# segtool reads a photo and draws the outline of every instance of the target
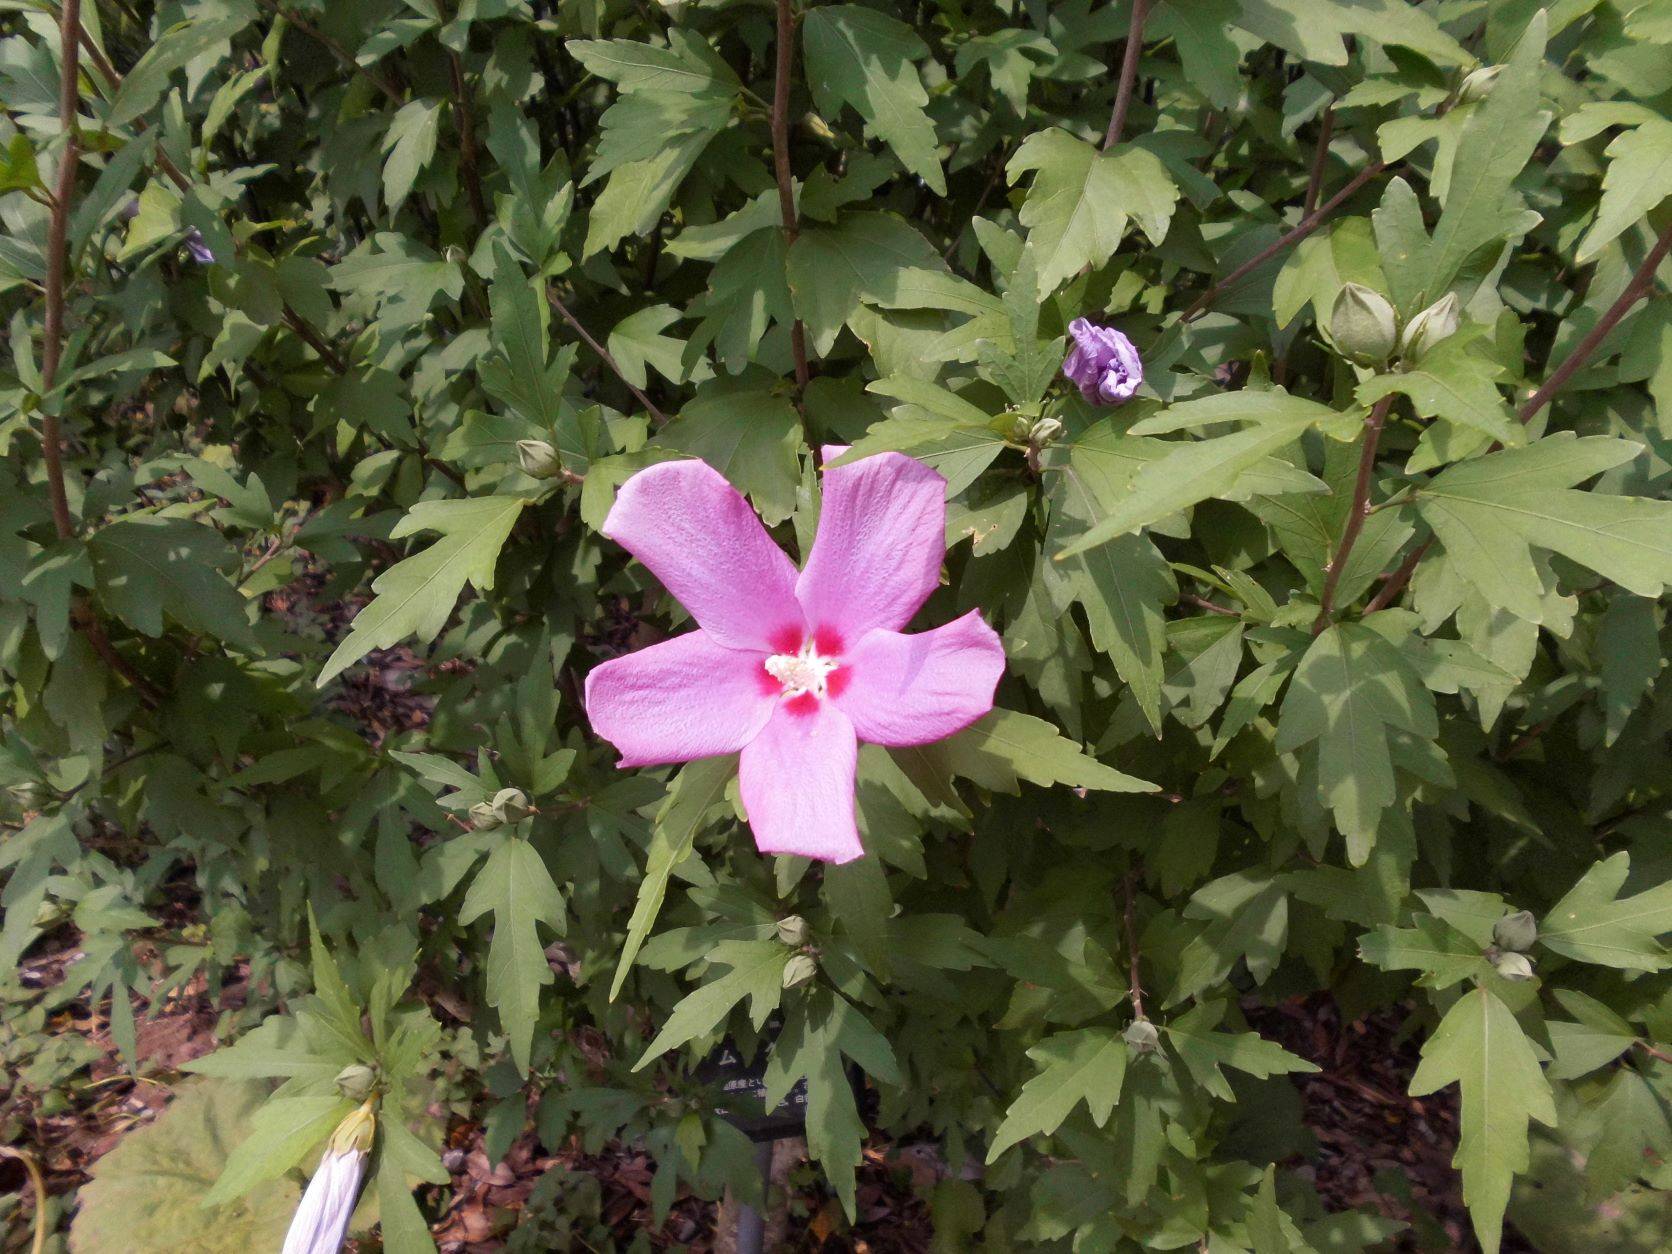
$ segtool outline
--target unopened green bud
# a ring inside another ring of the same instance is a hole
[[[376,1070],[362,1062],[345,1066],[335,1077],[335,1086],[342,1095],[357,1102],[363,1102],[371,1093],[376,1081]]]
[[[787,990],[801,986],[812,980],[817,973],[817,963],[811,955],[804,953],[795,953],[787,960],[782,973],[782,988]]]
[[[1458,93],[1458,103],[1470,103],[1484,99],[1492,90],[1503,69],[1502,65],[1480,66],[1472,71],[1464,78]]]
[[[811,931],[805,919],[798,915],[791,915],[777,921],[776,928],[778,939],[787,946],[799,947],[807,943]]]
[[[1380,365],[1387,360],[1398,340],[1397,320],[1393,306],[1382,294],[1361,284],[1349,282],[1341,288],[1334,303],[1330,323],[1330,335],[1339,351],[1351,359],[1367,365]]]
[[[52,801],[53,791],[41,780],[26,780],[9,786],[8,791],[12,798],[26,810],[36,810]]]
[[[1525,981],[1533,978],[1534,970],[1531,961],[1523,954],[1515,952],[1505,952],[1499,954],[1493,961],[1493,966],[1500,976],[1511,981]]]
[[[799,119],[799,126],[809,138],[824,142],[831,142],[837,139],[836,134],[826,122],[814,113],[808,112]]]
[[[518,440],[516,446],[519,465],[523,472],[534,478],[543,480],[558,477],[564,469],[561,457],[555,447],[545,440],[535,439]]]
[[[1530,912],[1524,910],[1505,916],[1496,922],[1492,932],[1494,944],[1502,950],[1523,953],[1531,949],[1537,939],[1538,933],[1534,917]]]
[[[1153,1023],[1146,1019],[1139,1019],[1128,1025],[1123,1034],[1123,1038],[1134,1053],[1143,1054],[1157,1051],[1159,1043],[1159,1034]]]
[[[492,799],[472,805],[469,811],[472,824],[476,829],[486,831],[517,823],[529,817],[535,811],[529,806],[526,794],[514,787],[499,790]]]
[[[1460,305],[1455,293],[1447,293],[1444,297],[1416,315],[1406,327],[1400,343],[1401,352],[1406,359],[1415,361],[1456,332],[1460,324]]]
[[[531,816],[534,812],[525,793],[518,788],[508,787],[498,791],[492,799],[492,806],[506,824],[517,823]]]
[[[1063,424],[1058,418],[1046,417],[1038,420],[1031,425],[1027,435],[1027,443],[1036,448],[1043,448],[1060,436],[1064,428]]]

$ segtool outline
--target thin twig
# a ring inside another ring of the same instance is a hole
[[[942,253],[942,261],[949,261],[973,222],[981,213],[1005,171],[1008,155],[1008,145],[999,152],[1000,158],[969,214],[965,216],[962,224]]]
[[[1303,217],[1312,214],[1316,208],[1321,189],[1334,127],[1333,105],[1326,108],[1322,117],[1303,205]]]
[[[340,356],[326,343],[322,336],[287,303],[281,303],[282,317],[331,367],[335,373],[342,374],[348,369]],[[110,97],[114,97],[123,82],[122,77],[98,48],[85,28],[78,25],[79,42],[109,84]],[[159,144],[154,152],[157,165],[182,193],[190,192],[193,183]],[[143,134],[149,127],[141,118],[132,123],[135,132]]]
[[[623,383],[629,391],[644,407],[658,425],[666,424],[667,418],[638,386],[632,383],[612,356],[586,329],[576,318],[554,290],[547,288],[547,299],[567,324],[577,335]]]
[[[275,0],[258,0],[262,5],[300,31],[332,51],[347,68],[365,77],[394,102],[400,103],[402,94],[399,88],[391,81],[369,67],[361,64],[351,51],[334,38],[291,10],[281,5]]]
[[[1434,542],[1431,535],[1408,555],[1396,570],[1388,576],[1381,587],[1365,608],[1366,615],[1377,612],[1393,602],[1403,590],[1413,576],[1417,567]]]
[[[1129,865],[1123,877],[1123,928],[1128,957],[1129,989],[1135,1020],[1144,1021],[1147,1017],[1143,1007],[1135,900],[1137,869],[1135,865]]]
[[[1651,291],[1658,267],[1672,249],[1672,224],[1660,236],[1617,299],[1580,341],[1568,356],[1520,408],[1517,415],[1524,424],[1530,421],[1588,361],[1602,342],[1633,306]]]
[[[1300,223],[1223,278],[1212,283],[1181,316],[1180,323],[1187,323],[1199,316],[1225,291],[1235,286],[1244,278],[1281,252],[1305,239],[1341,205],[1365,185],[1387,169],[1388,163],[1379,159],[1365,168],[1327,201],[1312,212],[1304,216]]]
[[[1661,1062],[1672,1064],[1672,1054],[1659,1048],[1647,1041],[1639,1039],[1635,1042],[1647,1055]]]
[[[1142,46],[1143,30],[1149,8],[1149,0],[1133,0],[1114,105],[1103,143],[1103,149],[1106,150],[1121,142],[1133,93]]]
[[[775,173],[786,249],[793,247],[799,235],[799,223],[794,194],[789,149],[789,111],[794,31],[790,0],[776,0],[775,78],[770,123]],[[798,400],[810,381],[804,324],[799,317],[792,322],[790,333]]]
[[[348,367],[343,359],[323,338],[313,327],[287,306],[283,310],[283,319],[315,352],[330,368],[333,372],[340,375],[346,373]]]
[[[1240,617],[1239,611],[1195,594],[1182,594],[1180,600],[1211,613],[1227,616]]]
[[[486,229],[490,221],[479,169],[473,114],[464,76],[461,56],[456,52],[450,51],[450,66],[452,89],[454,97],[456,126],[460,147],[460,165],[472,211],[480,229]]]
[[[1343,572],[1371,509],[1369,497],[1374,483],[1375,462],[1382,430],[1393,400],[1392,393],[1374,403],[1364,421],[1364,440],[1355,485],[1354,493],[1338,547],[1326,566],[1326,581],[1320,600],[1320,609],[1311,629],[1314,636],[1321,634],[1333,621],[1337,589]]]
[[[64,0],[59,24],[62,65],[59,110],[64,143],[59,165],[48,233],[45,285],[45,304],[41,376],[42,396],[52,393],[63,352],[68,227],[79,160],[79,62],[80,0]],[[59,539],[68,539],[76,530],[69,510],[62,455],[62,426],[55,405],[44,408],[41,433],[53,522]]]
[[[1636,303],[1651,292],[1658,268],[1672,250],[1672,225],[1661,234],[1616,300],[1545,381],[1517,410],[1517,418],[1524,425],[1532,421],[1565,385],[1591,358],[1604,340]],[[1434,544],[1434,538],[1430,536],[1410,554],[1388,578],[1366,608],[1366,614],[1384,608],[1395,600],[1409,583],[1422,559]]]

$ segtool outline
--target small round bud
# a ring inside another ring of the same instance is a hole
[[[1123,1038],[1134,1053],[1143,1054],[1157,1051],[1159,1043],[1159,1033],[1153,1023],[1146,1019],[1139,1019],[1128,1025],[1123,1034]]]
[[[815,140],[826,142],[833,142],[839,137],[825,121],[814,113],[808,112],[799,119],[799,126],[808,137]]]
[[[1052,417],[1045,417],[1033,422],[1027,434],[1027,443],[1036,448],[1043,448],[1060,436],[1064,429],[1063,423],[1059,419]]]
[[[1503,69],[1502,65],[1480,66],[1469,73],[1462,82],[1458,94],[1458,103],[1470,103],[1484,99],[1492,90]]]
[[[503,823],[510,824],[520,822],[534,814],[534,809],[529,805],[527,795],[519,788],[509,787],[499,790],[492,799],[491,804]]]
[[[484,801],[472,805],[468,812],[472,827],[481,831],[491,831],[503,826],[504,822],[502,818],[495,810],[491,801]]]
[[[525,439],[517,441],[516,448],[519,465],[523,472],[536,479],[544,480],[558,477],[564,469],[561,457],[555,447],[546,441],[537,439]]]
[[[801,986],[812,980],[816,974],[817,964],[811,955],[804,953],[795,953],[789,958],[784,967],[782,975],[782,988],[787,990]]]
[[[7,791],[17,804],[27,810],[36,810],[48,804],[54,796],[53,791],[41,780],[26,780],[9,786]]]
[[[355,1063],[344,1067],[336,1076],[334,1082],[337,1089],[344,1096],[356,1102],[362,1102],[370,1095],[377,1078],[376,1070],[363,1063]]]
[[[1500,976],[1511,981],[1525,981],[1534,977],[1533,963],[1523,954],[1515,952],[1505,952],[1499,954],[1493,961],[1493,966]]]
[[[1460,324],[1460,305],[1454,292],[1447,294],[1415,316],[1406,327],[1400,342],[1401,353],[1408,360],[1416,360],[1456,332]]]
[[[1398,340],[1397,320],[1393,306],[1382,294],[1361,284],[1349,282],[1341,288],[1333,305],[1330,324],[1330,335],[1339,351],[1351,359],[1366,365],[1380,365],[1387,360]]]
[[[777,921],[776,928],[778,939],[787,946],[799,947],[807,943],[811,931],[805,919],[798,915],[791,915]]]
[[[1537,928],[1533,915],[1524,910],[1503,917],[1495,923],[1492,934],[1494,943],[1501,950],[1523,953],[1531,949],[1538,936]]]

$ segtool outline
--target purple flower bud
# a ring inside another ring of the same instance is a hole
[[[185,247],[188,253],[194,261],[201,265],[207,265],[214,264],[216,260],[215,256],[205,242],[197,227],[189,227],[186,233],[184,241]]]
[[[1084,318],[1077,318],[1069,324],[1068,330],[1075,343],[1063,364],[1063,374],[1077,386],[1090,404],[1115,405],[1131,399],[1143,381],[1142,361],[1136,348],[1127,336],[1115,329],[1096,325]]]

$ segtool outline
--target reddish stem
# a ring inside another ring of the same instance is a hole
[[[1134,0],[1123,55],[1116,96],[1102,148],[1106,150],[1121,142],[1134,89],[1141,52],[1143,31],[1149,8],[1149,0]]]
[[[1339,581],[1371,510],[1370,495],[1374,480],[1375,462],[1382,430],[1393,399],[1392,393],[1374,403],[1364,421],[1364,438],[1353,497],[1344,529],[1336,551],[1326,567],[1326,581],[1320,601],[1320,609],[1312,627],[1314,637],[1320,634],[1332,623]]]
[[[794,194],[789,149],[789,109],[794,31],[794,23],[789,0],[776,0],[775,76],[770,125],[774,164],[783,230],[787,247],[795,244],[799,234],[799,223]],[[810,374],[803,321],[797,317],[791,325],[791,342],[798,396],[810,383]]]

